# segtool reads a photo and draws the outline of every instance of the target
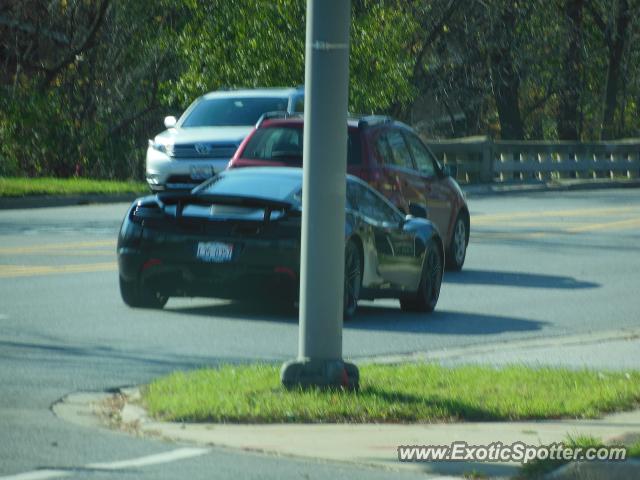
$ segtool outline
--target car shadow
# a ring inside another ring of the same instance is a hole
[[[164,312],[211,317],[235,318],[256,321],[276,321],[286,323],[298,323],[298,313],[296,308],[292,304],[289,308],[267,302],[247,301],[230,301],[223,303],[217,303],[209,305],[203,305],[183,307],[173,307],[169,306],[165,307]]]
[[[360,306],[356,317],[344,324],[344,329],[385,331],[392,332],[461,335],[489,335],[510,332],[517,332],[538,331],[549,325],[547,322],[504,316],[441,310],[437,310],[429,314],[403,312],[398,308],[374,305]]]
[[[442,280],[446,283],[484,285],[507,286],[526,288],[565,289],[578,289],[599,288],[601,285],[597,283],[578,280],[573,277],[552,275],[526,273],[522,272],[512,272],[466,269],[459,272],[447,272]]]
[[[344,322],[344,330],[363,330],[414,333],[460,335],[488,335],[509,332],[537,331],[547,326],[547,322],[512,317],[440,310],[427,314],[402,312],[400,308],[387,305],[377,305],[372,301],[365,304],[361,304],[355,317]],[[213,319],[217,317],[269,322],[288,323],[294,325],[298,324],[298,312],[293,310],[283,313],[281,309],[272,306],[239,302],[165,309],[166,313],[203,316]]]

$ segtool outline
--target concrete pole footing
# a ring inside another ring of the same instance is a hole
[[[357,391],[359,387],[359,372],[356,365],[340,360],[304,359],[286,362],[281,369],[281,381],[284,387],[288,389],[317,387],[323,389],[340,389]]]

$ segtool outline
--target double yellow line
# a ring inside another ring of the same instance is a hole
[[[32,255],[71,256],[90,256],[115,255],[114,249],[116,242],[112,239],[103,241],[81,242],[73,242],[61,244],[46,244],[40,245],[0,248],[0,255]],[[117,270],[117,262],[110,262],[71,264],[49,265],[22,265],[0,264],[0,278],[8,278],[64,274],[70,274],[112,271]],[[110,247],[110,252],[105,251],[105,247]]]
[[[84,273],[108,271],[115,271],[117,268],[117,262],[106,262],[102,263],[82,264],[49,265],[47,266],[41,265],[36,266],[14,265],[0,265],[0,278],[37,276],[44,275]]]
[[[635,206],[627,206],[614,208],[597,208],[562,210],[518,212],[472,216],[472,237],[477,238],[539,238],[549,235],[582,233],[601,230],[622,230],[640,227],[640,221],[639,208]],[[629,214],[637,214],[630,218],[601,222],[572,224],[562,220],[566,218],[592,217],[620,217],[629,216]],[[514,232],[514,231],[491,232],[474,230],[473,226],[493,226],[497,226],[545,229],[543,230]],[[548,229],[544,227],[557,227],[552,229]]]
[[[75,249],[86,249],[104,247],[111,247],[115,248],[116,244],[115,240],[103,240],[105,241],[81,242],[74,242],[59,244],[47,244],[28,246],[0,248],[0,255],[15,255],[41,253],[55,253],[66,250]]]

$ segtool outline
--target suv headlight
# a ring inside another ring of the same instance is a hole
[[[161,143],[151,140],[149,140],[149,146],[152,148],[169,156],[173,156],[174,150],[174,145],[172,144],[165,144]]]

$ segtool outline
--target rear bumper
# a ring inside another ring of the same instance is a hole
[[[297,294],[299,286],[299,252],[276,252],[258,265],[245,262],[211,263],[195,261],[174,261],[148,254],[136,249],[123,248],[118,251],[118,260],[120,275],[125,279],[131,281],[140,281],[157,291],[169,296],[191,296],[234,299],[243,299],[261,297],[289,299]]]

